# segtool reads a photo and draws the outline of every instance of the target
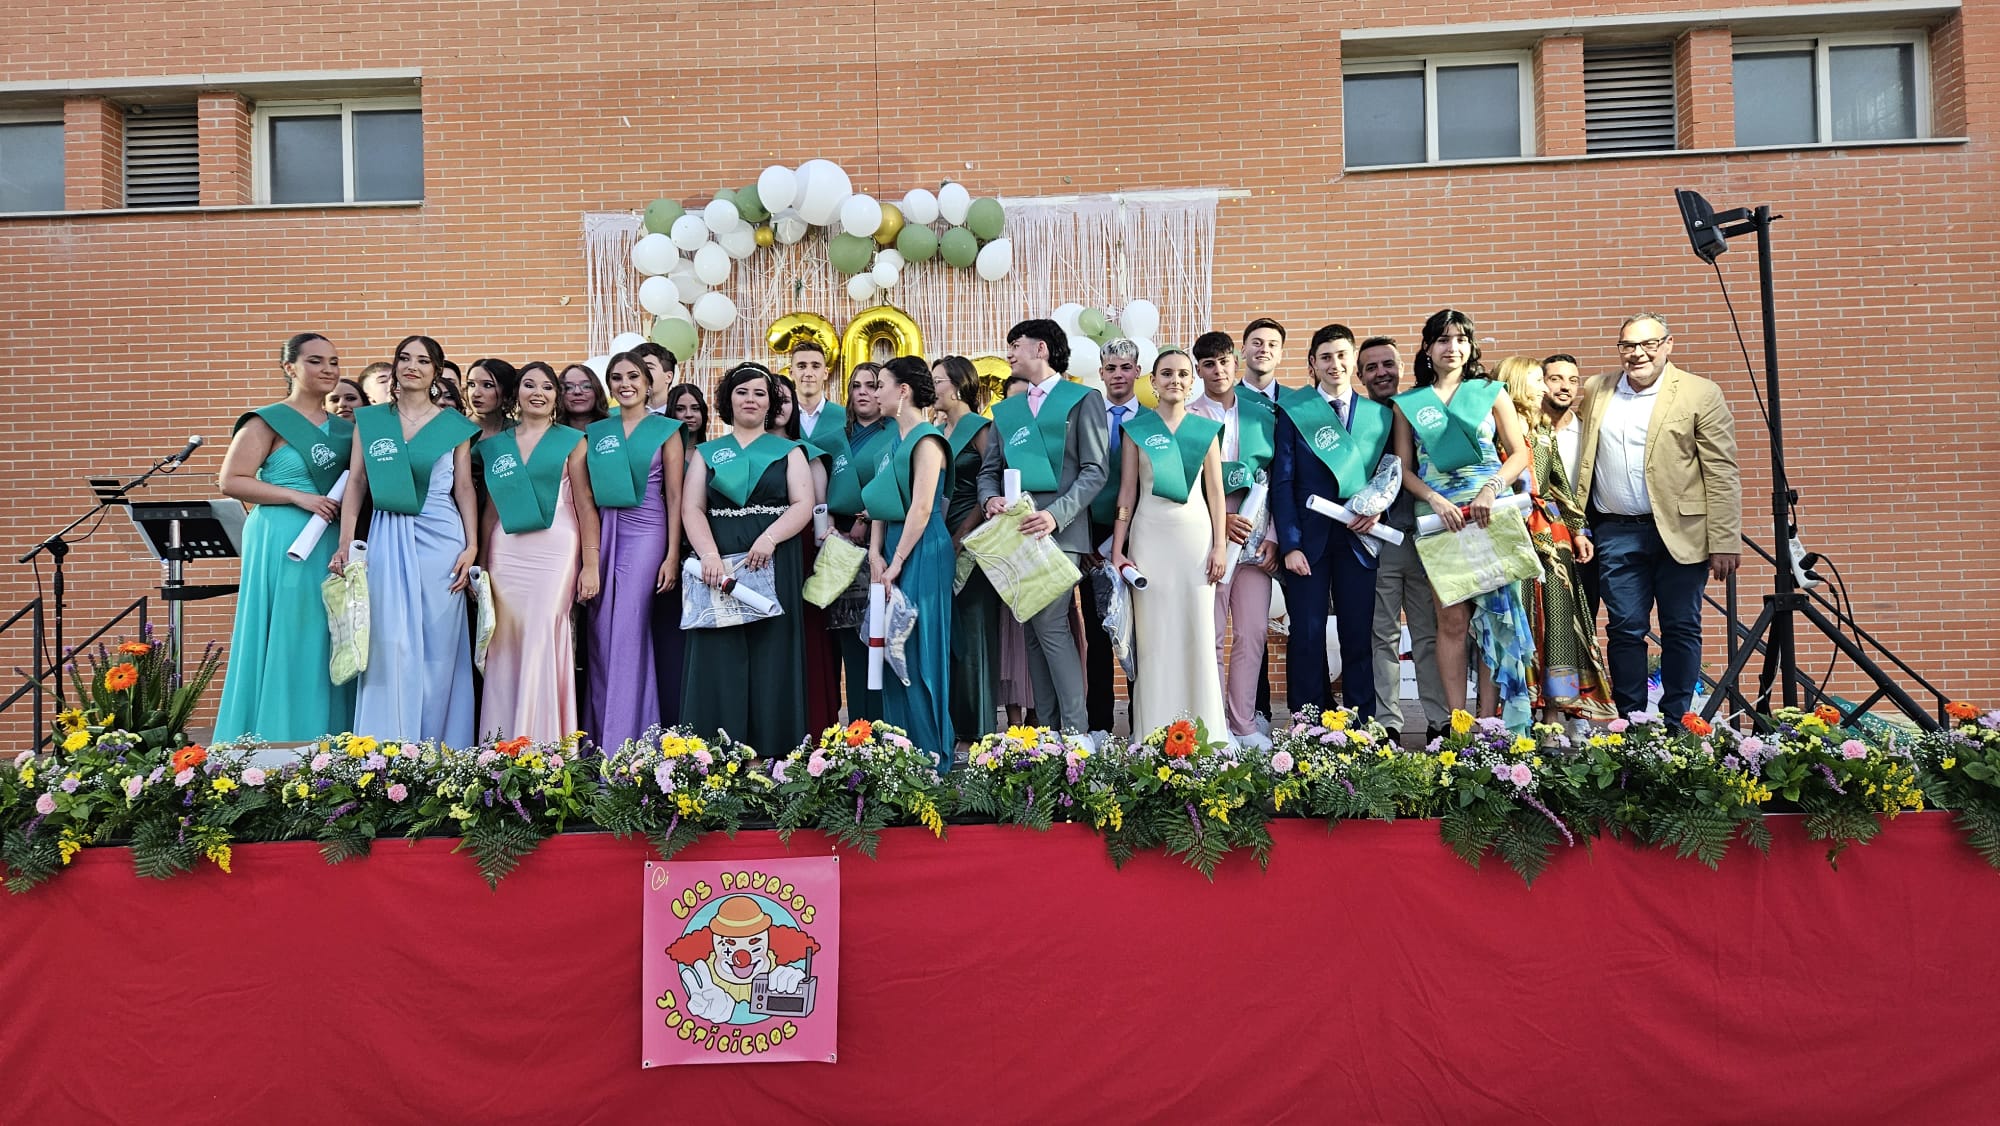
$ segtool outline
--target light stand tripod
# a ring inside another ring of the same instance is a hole
[[[1795,615],[1801,615],[1872,681],[1876,693],[1841,717],[1847,723],[1885,697],[1921,728],[1934,731],[1940,723],[1900,686],[1805,593],[1806,573],[1797,552],[1796,529],[1790,514],[1798,494],[1789,484],[1784,453],[1770,227],[1777,218],[1766,205],[1718,213],[1695,191],[1678,190],[1676,196],[1694,253],[1712,265],[1727,248],[1727,239],[1754,232],[1757,238],[1768,428],[1770,437],[1775,564],[1775,591],[1765,596],[1764,606],[1731,663],[1715,683],[1703,709],[1703,718],[1712,719],[1726,696],[1744,697],[1738,682],[1760,639],[1764,644],[1765,665],[1760,677],[1759,700],[1767,703],[1774,674],[1779,682],[1785,707],[1798,707],[1802,680],[1797,664]]]

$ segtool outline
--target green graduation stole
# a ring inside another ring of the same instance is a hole
[[[888,432],[884,422],[878,419],[857,429],[846,448],[834,455],[828,477],[827,502],[830,513],[845,517],[855,516],[863,510],[862,490],[876,473],[879,455],[870,456],[874,446]]]
[[[916,449],[922,440],[929,437],[945,438],[933,424],[922,423],[901,437],[899,443],[886,459],[889,464],[878,471],[862,492],[863,505],[871,518],[900,523],[905,518],[913,496],[913,466]]]
[[[1121,433],[1135,442],[1151,464],[1153,472],[1153,495],[1180,503],[1185,502],[1200,473],[1207,452],[1222,430],[1221,423],[1201,415],[1185,414],[1177,430],[1169,431],[1157,413],[1145,412],[1124,423]]]
[[[247,412],[237,420],[234,430],[239,430],[252,416],[260,418],[285,442],[299,452],[317,493],[325,496],[348,465],[354,424],[330,413],[324,430],[311,424],[300,412],[281,401]]]
[[[1448,405],[1441,400],[1433,387],[1421,387],[1394,397],[1433,466],[1442,471],[1461,469],[1481,462],[1480,430],[1485,417],[1504,388],[1496,379],[1463,380]]]
[[[1239,451],[1237,460],[1225,461],[1222,466],[1225,493],[1232,493],[1248,489],[1254,482],[1257,472],[1268,472],[1274,456],[1275,418],[1269,403],[1254,393],[1248,394],[1239,391],[1236,396]]]
[[[544,530],[552,525],[568,454],[585,435],[571,427],[552,425],[526,458],[521,457],[516,429],[505,430],[477,444],[484,458],[484,481],[504,532],[515,534]]]
[[[832,457],[848,452],[848,439],[846,433],[847,413],[840,404],[825,400],[812,434],[803,438],[809,458],[825,456]]]
[[[1343,427],[1332,406],[1315,386],[1293,390],[1282,398],[1280,406],[1297,427],[1309,448],[1335,477],[1342,496],[1351,496],[1369,483],[1387,445],[1393,417],[1388,408],[1356,393],[1351,395],[1351,425]]]
[[[753,489],[771,465],[781,460],[801,443],[766,432],[743,448],[731,434],[702,444],[697,449],[710,471],[709,486],[739,507],[745,506]]]
[[[480,431],[478,425],[457,412],[441,411],[406,443],[401,436],[401,423],[394,404],[384,404],[357,409],[355,423],[363,444],[365,465],[373,507],[390,512],[411,515],[420,514],[428,489],[434,461]]]
[[[1023,490],[1027,492],[1051,492],[1059,487],[1070,410],[1088,394],[1082,385],[1059,378],[1044,400],[1039,415],[1031,412],[1026,394],[1003,399],[993,407],[993,418],[999,435],[1003,436],[1003,458],[1005,466],[1020,470]]]
[[[638,506],[643,500],[653,458],[657,452],[681,427],[679,422],[666,416],[650,413],[626,436],[622,416],[615,415],[591,424],[584,433],[587,440],[586,457],[594,501],[599,508],[630,508]]]

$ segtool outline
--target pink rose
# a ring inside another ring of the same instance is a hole
[[[144,779],[138,776],[134,776],[127,779],[124,789],[128,799],[137,799],[145,784]]]
[[[332,758],[330,754],[326,753],[320,753],[311,760],[310,769],[315,772],[325,770],[332,763]]]
[[[56,810],[56,804],[52,795],[45,793],[36,800],[35,807],[38,814],[45,816],[53,814]]]
[[[786,772],[788,765],[788,760],[780,759],[773,762],[770,770],[772,781],[782,785],[786,780]]]
[[[1843,758],[1850,760],[1862,759],[1866,757],[1867,749],[1859,740],[1849,739],[1840,744],[1840,748]]]
[[[266,780],[266,773],[258,767],[249,767],[242,772],[242,781],[244,785],[252,787],[261,786]]]
[[[1623,717],[1610,720],[1606,726],[1609,733],[1623,733],[1629,726],[1629,721]]]
[[[1755,736],[1748,736],[1743,739],[1739,745],[1740,751],[1746,755],[1759,755],[1766,750],[1766,744],[1759,738]]]
[[[187,768],[180,771],[174,775],[174,782],[177,787],[184,787],[190,783],[194,776],[195,772],[193,768]]]
[[[482,767],[487,765],[501,757],[497,751],[490,749],[481,751],[476,757],[475,764]]]
[[[1527,787],[1532,780],[1532,772],[1527,764],[1518,762],[1513,764],[1509,772],[1511,780],[1517,787]]]
[[[408,791],[405,785],[401,783],[393,783],[386,789],[386,795],[392,802],[399,803],[404,801],[408,796]]]
[[[402,757],[414,759],[420,757],[420,749],[414,744],[404,743],[399,750]]]
[[[829,765],[826,759],[816,752],[808,759],[807,770],[810,776],[817,778],[823,775]]]
[[[565,761],[561,754],[556,754],[551,756],[548,762],[548,766],[550,770],[561,770]]]
[[[1288,752],[1282,750],[1275,752],[1270,761],[1270,765],[1275,773],[1287,773],[1291,771],[1295,764],[1294,758]]]

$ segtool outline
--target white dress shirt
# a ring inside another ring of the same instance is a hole
[[[810,410],[799,408],[798,413],[801,431],[803,435],[810,437],[816,428],[817,421],[823,412],[828,400],[821,398],[818,406]]]
[[[1351,414],[1354,396],[1351,386],[1338,396],[1330,393],[1321,386],[1315,385],[1321,396],[1332,408],[1344,428],[1351,429]]]
[[[1554,437],[1559,457],[1565,472],[1565,478],[1573,486],[1577,479],[1580,433],[1580,419],[1577,413],[1572,409],[1563,425],[1555,430]]]
[[[1240,380],[1237,386],[1238,393],[1248,392],[1261,395],[1275,404],[1284,388],[1274,376],[1266,387],[1261,388],[1257,387],[1246,380]]]
[[[1645,457],[1649,424],[1663,380],[1656,380],[1644,390],[1636,390],[1622,374],[1605,409],[1598,434],[1591,500],[1601,512],[1634,516],[1650,515],[1652,510],[1645,478]]]
[[[1189,401],[1187,411],[1219,422],[1223,425],[1220,437],[1222,461],[1227,462],[1240,460],[1239,400],[1226,407],[1205,393]]]

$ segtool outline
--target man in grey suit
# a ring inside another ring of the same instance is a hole
[[[1021,525],[1026,534],[1037,537],[1053,535],[1059,547],[1077,562],[1092,550],[1088,507],[1107,480],[1108,425],[1101,394],[1062,377],[1070,360],[1066,334],[1054,320],[1034,319],[1017,323],[1008,333],[1008,362],[1013,375],[1029,380],[1028,394],[1002,400],[992,408],[997,440],[988,444],[979,476],[979,495],[989,519],[1004,508],[1003,470],[1017,469],[1036,509]],[[1088,731],[1084,674],[1070,620],[1073,599],[1066,594],[1024,624],[1036,708],[1043,723],[1074,732]]]

